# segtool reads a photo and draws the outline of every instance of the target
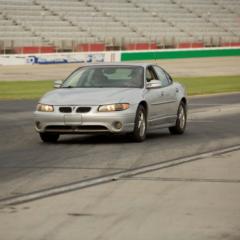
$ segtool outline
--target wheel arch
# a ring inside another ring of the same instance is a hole
[[[139,107],[141,105],[145,108],[147,116],[148,114],[148,105],[146,101],[142,101],[139,103]]]
[[[181,101],[187,108],[187,101],[186,97],[181,98],[181,99],[180,103]]]

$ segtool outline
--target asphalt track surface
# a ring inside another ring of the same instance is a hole
[[[224,113],[219,115],[210,114],[212,110],[225,106],[233,106],[240,103],[240,93],[226,95],[217,95],[209,97],[195,97],[190,99],[190,117],[186,134],[179,136],[173,136],[169,134],[167,129],[156,131],[149,133],[146,141],[142,143],[133,143],[124,136],[92,135],[83,135],[63,136],[57,144],[46,144],[41,142],[38,136],[34,131],[33,126],[32,112],[36,106],[36,101],[4,101],[0,102],[0,131],[1,135],[0,142],[0,200],[5,198],[14,197],[33,192],[72,183],[140,167],[173,159],[189,156],[233,146],[240,144],[240,130],[239,126],[240,118],[240,111]],[[192,112],[198,112],[203,113],[202,117],[191,119]]]

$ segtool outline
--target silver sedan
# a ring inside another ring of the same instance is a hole
[[[133,140],[140,142],[146,138],[146,134],[148,130],[163,128],[169,128],[170,134],[180,134],[184,133],[186,127],[187,111],[187,99],[184,87],[180,83],[174,82],[168,73],[158,65],[152,64],[147,64],[106,63],[102,64],[94,64],[82,66],[76,70],[64,81],[55,81],[55,90],[49,92],[40,99],[34,114],[35,128],[43,142],[56,142],[61,134],[100,133],[127,133],[127,136],[131,136]]]

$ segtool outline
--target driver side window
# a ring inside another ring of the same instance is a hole
[[[153,66],[153,67],[155,71],[158,76],[158,78],[161,82],[163,87],[165,87],[169,85],[171,84],[169,83],[171,83],[169,79],[166,75],[165,73],[161,68],[157,66]]]
[[[156,77],[152,68],[150,67],[149,66],[146,70],[146,81],[149,82],[152,80],[156,79]]]

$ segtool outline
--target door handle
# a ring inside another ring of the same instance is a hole
[[[161,92],[161,96],[164,96],[164,92]]]
[[[179,91],[178,87],[177,89],[176,87],[176,93],[180,92]]]

